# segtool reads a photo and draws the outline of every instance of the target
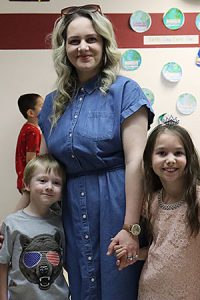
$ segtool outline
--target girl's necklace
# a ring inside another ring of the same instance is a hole
[[[164,203],[163,200],[163,189],[161,189],[158,193],[158,201],[159,207],[165,210],[173,210],[181,206],[183,203],[184,202],[183,199],[179,200],[178,202],[172,203]]]

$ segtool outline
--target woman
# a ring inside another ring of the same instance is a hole
[[[95,300],[99,299],[108,300],[132,300],[137,299],[138,280],[141,267],[135,258],[138,252],[138,241],[137,232],[129,233],[129,226],[139,229],[138,223],[140,214],[142,186],[141,164],[143,151],[146,141],[147,129],[153,118],[150,106],[140,87],[132,80],[118,75],[120,59],[111,23],[102,13],[98,5],[86,5],[81,7],[69,7],[62,10],[61,17],[56,24],[52,36],[53,56],[55,68],[58,77],[57,82],[57,91],[52,93],[47,96],[39,118],[39,124],[43,133],[42,151],[51,153],[66,166],[67,178],[66,197],[63,202],[63,220],[66,236],[66,262],[68,271],[72,300]],[[120,261],[119,269],[132,265],[121,272],[117,269],[115,256],[108,256],[114,252],[114,245],[127,245],[128,253],[127,258]]]

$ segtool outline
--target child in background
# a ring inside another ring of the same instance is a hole
[[[34,157],[39,154],[41,139],[41,132],[38,125],[38,115],[42,107],[44,101],[42,97],[37,94],[32,93],[30,94],[25,94],[20,96],[18,100],[18,106],[20,111],[24,117],[27,121],[22,127],[19,134],[16,149],[16,153],[15,162],[17,177],[18,175],[17,182],[17,187],[21,194],[23,190],[23,175],[24,169],[27,163]]]
[[[62,196],[62,191],[65,181],[65,175],[64,171],[57,161],[51,156],[47,154],[37,156],[30,161],[26,166],[24,172],[24,183],[26,191],[30,194],[30,202],[28,206],[22,210],[8,216],[2,225],[1,230],[4,236],[4,242],[0,252],[0,299],[3,300],[13,299],[18,300],[34,300],[38,299],[43,300],[64,300],[68,299],[69,290],[63,274],[63,251],[64,237],[60,215],[51,210],[50,206],[60,200]],[[7,297],[9,291],[10,298]]]
[[[171,119],[166,124],[157,126],[149,136],[144,153],[144,165],[146,196],[147,216],[152,234],[152,241],[149,249],[147,258],[141,274],[139,286],[139,300],[177,300],[181,299],[188,300],[196,300],[200,299],[200,199],[200,166],[198,157],[193,143],[190,136],[187,131],[176,123],[176,120]]]

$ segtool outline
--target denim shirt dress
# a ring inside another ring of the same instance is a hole
[[[39,117],[39,124],[42,130],[49,152],[65,166],[67,175],[66,192],[63,203],[63,222],[66,238],[66,265],[68,273],[72,300],[137,300],[138,281],[142,265],[140,261],[119,272],[116,266],[116,258],[108,256],[106,254],[110,239],[118,233],[122,227],[125,213],[125,184],[124,155],[121,134],[121,126],[124,120],[143,106],[147,107],[149,127],[153,120],[153,114],[150,104],[137,83],[131,79],[119,75],[105,96],[100,90],[98,78],[94,78],[80,88],[53,129],[49,120],[52,113],[52,106],[55,93],[48,94]]]

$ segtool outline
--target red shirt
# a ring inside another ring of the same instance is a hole
[[[35,152],[37,156],[39,154],[41,139],[41,133],[39,127],[38,127],[28,122],[23,125],[19,134],[16,149],[15,163],[17,175],[18,176],[17,181],[17,187],[20,191],[23,187],[23,177],[24,169],[26,165],[26,153],[29,152]]]

